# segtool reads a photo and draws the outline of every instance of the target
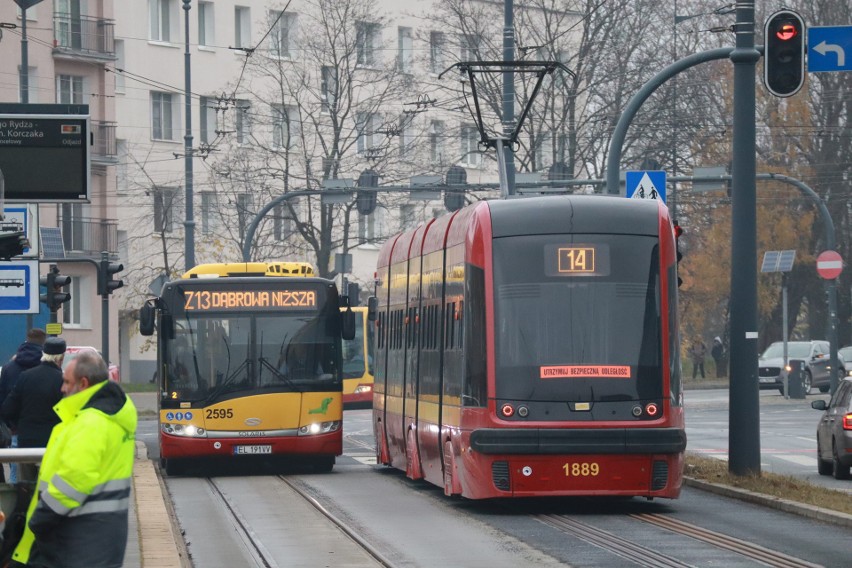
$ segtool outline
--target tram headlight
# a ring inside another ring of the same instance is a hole
[[[298,435],[301,436],[322,434],[334,432],[340,429],[340,421],[326,421],[328,422],[314,423],[301,426],[298,431]]]
[[[162,423],[161,428],[164,433],[175,436],[202,438],[206,438],[207,434],[206,430],[191,424],[187,425],[182,424]]]
[[[368,393],[372,391],[372,385],[370,384],[359,384],[354,391],[354,394],[359,394]]]

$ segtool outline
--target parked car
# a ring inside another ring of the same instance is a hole
[[[811,402],[811,407],[824,412],[817,427],[817,463],[819,475],[832,475],[837,479],[848,479],[852,478],[850,471],[852,467],[852,378],[846,378],[839,381],[838,388],[828,403],[822,399]]]
[[[830,344],[826,341],[814,340],[812,341],[791,341],[787,343],[787,360],[802,360],[804,367],[804,390],[807,395],[814,386],[824,393],[830,391]],[[785,369],[785,363],[783,357],[783,342],[773,342],[760,357],[758,363],[758,376],[760,389],[778,389],[783,395],[783,387],[784,377],[789,369]],[[846,376],[845,364],[840,357],[839,377]]]
[[[67,367],[70,362],[80,353],[87,350],[101,354],[95,347],[89,346],[68,346],[66,349],[65,357],[63,361],[63,370]],[[111,362],[108,362],[109,379],[115,382],[120,382],[119,366]]]
[[[852,361],[852,346],[845,346],[845,347],[838,349],[838,355],[842,358],[844,362],[844,366],[847,372],[847,376],[852,376],[852,365],[846,364]]]

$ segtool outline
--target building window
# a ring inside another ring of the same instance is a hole
[[[84,78],[80,76],[64,75],[57,76],[57,103],[62,104],[85,104],[84,89]]]
[[[398,27],[398,69],[402,72],[406,73],[411,72],[413,55],[413,42],[412,29],[407,27]]]
[[[273,233],[274,239],[280,241],[284,240],[290,236],[294,229],[294,220],[288,205],[284,204],[279,204],[274,207],[273,220]]]
[[[467,166],[478,167],[481,163],[481,155],[479,151],[479,133],[477,127],[470,125],[463,125],[461,128],[461,149],[462,153],[461,162]]]
[[[416,223],[415,205],[411,204],[404,204],[400,206],[400,230],[402,231],[414,227]]]
[[[357,152],[362,153],[374,148],[377,144],[377,139],[378,135],[376,131],[378,127],[379,121],[376,115],[369,113],[359,112],[356,116],[356,126],[358,130]]]
[[[327,111],[336,104],[338,86],[337,77],[337,70],[335,67],[327,66],[323,66],[321,70],[321,94],[323,106],[323,110]]]
[[[173,232],[173,225],[175,202],[175,197],[178,191],[174,188],[155,188],[153,192],[154,202],[154,231],[160,233]]]
[[[460,39],[460,61],[474,61],[478,59],[477,55],[478,47],[478,41],[476,37],[469,35],[463,35]]]
[[[61,219],[61,226],[64,246],[67,251],[81,251],[86,250],[86,227],[83,216],[83,205],[79,203],[66,203],[61,205],[62,218]]]
[[[27,96],[25,100],[24,83],[22,69],[19,64],[18,68],[19,78],[19,102],[26,100],[31,104],[38,102],[38,85],[37,80],[38,76],[36,67],[28,67],[27,82]]]
[[[245,144],[251,134],[251,116],[250,111],[251,109],[249,101],[245,100],[237,100],[235,110],[235,120],[236,140],[238,144]]]
[[[443,160],[444,150],[444,124],[442,121],[434,120],[430,122],[429,141],[430,159],[432,163],[439,163]]]
[[[357,57],[356,61],[358,65],[367,66],[373,66],[376,62],[376,53],[379,47],[381,29],[379,24],[364,22],[358,22],[356,25],[356,43]]]
[[[201,1],[197,5],[198,21],[198,42],[199,46],[209,46],[214,45],[215,41],[214,32],[215,27],[214,14],[214,7],[213,2]]]
[[[430,33],[430,70],[432,73],[439,74],[445,69],[445,57],[444,53],[445,43],[445,35],[441,32],[433,32]]]
[[[114,43],[115,49],[115,58],[116,56],[115,66],[116,70],[126,68],[125,44],[124,40],[120,40],[116,39]],[[116,93],[125,93],[125,76],[123,72],[118,71],[113,74],[115,78],[115,89]]]
[[[67,302],[62,304],[62,323],[70,326],[81,327],[84,323],[81,318],[82,314],[87,312],[82,305],[85,300],[84,294],[82,292],[82,278],[78,276],[72,276],[68,285],[63,287],[63,291],[71,294],[71,299]]]
[[[155,92],[151,92],[151,96],[152,110],[151,114],[152,120],[152,138],[156,140],[174,140],[174,133],[173,126],[175,121],[174,116],[174,97],[171,93]]]
[[[291,148],[297,143],[299,131],[297,122],[298,120],[298,113],[296,107],[292,106],[276,104],[272,104],[272,136],[273,147],[277,149]]]
[[[296,14],[277,11],[270,11],[269,16],[271,28],[270,39],[270,51],[273,56],[283,58],[293,58],[295,54],[295,38],[297,18]]]
[[[238,48],[251,48],[251,40],[250,9],[247,7],[236,6],[235,9],[235,46]]]
[[[414,135],[411,123],[412,115],[403,114],[399,120],[399,151],[401,158],[409,155],[414,146]]]
[[[218,127],[217,120],[217,108],[215,99],[204,96],[199,97],[199,105],[200,119],[199,123],[200,131],[200,141],[206,144],[210,144],[216,139]]]
[[[249,222],[251,206],[251,195],[247,193],[236,195],[237,200],[236,202],[238,219],[239,237],[241,242],[244,238]]]
[[[173,33],[173,27],[177,25],[177,4],[176,0],[149,0],[149,39],[156,41],[168,42],[172,41]]]
[[[358,233],[359,241],[363,243],[373,242],[377,239],[376,222],[376,212],[366,215],[358,215]]]
[[[217,209],[217,195],[212,192],[201,192],[201,226],[202,234],[207,235],[211,234],[213,224],[213,217],[216,213]]]

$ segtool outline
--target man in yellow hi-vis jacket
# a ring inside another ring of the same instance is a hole
[[[137,425],[137,414],[135,406],[118,385],[108,380],[107,365],[97,353],[82,352],[64,370],[62,391],[65,396],[54,408],[61,421],[54,427],[45,452],[38,478],[38,486],[28,511],[26,530],[13,555],[13,561],[30,567],[97,568],[118,568],[122,566],[128,535],[128,511],[135,446],[134,438]]]

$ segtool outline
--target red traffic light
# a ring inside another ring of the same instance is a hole
[[[779,28],[775,33],[776,37],[782,41],[788,41],[793,39],[799,35],[799,28],[795,23],[791,22],[786,22],[781,24]]]
[[[673,225],[673,228],[676,239],[677,238],[681,237],[684,231],[682,227],[675,221]]]

